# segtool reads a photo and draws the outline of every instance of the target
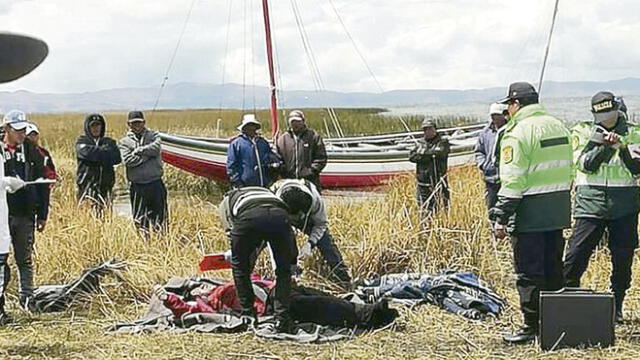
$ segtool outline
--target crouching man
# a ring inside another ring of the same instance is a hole
[[[289,313],[291,286],[291,265],[297,257],[297,249],[292,231],[286,204],[268,189],[259,187],[245,187],[238,189],[234,189],[226,194],[219,207],[220,214],[225,230],[229,235],[231,243],[231,263],[234,281],[242,310],[241,315],[250,317],[255,319],[256,315],[253,304],[255,299],[250,276],[255,264],[253,260],[254,255],[263,242],[268,242],[271,249],[276,266],[276,279],[274,307],[276,322],[276,331],[292,333],[294,327]]]
[[[324,203],[314,184],[308,180],[296,179],[282,179],[273,184],[271,188],[274,193],[287,204],[291,217],[292,225],[309,236],[308,240],[300,251],[300,259],[310,256],[312,249],[317,247],[325,261],[331,269],[331,276],[338,281],[340,286],[346,289],[350,289],[351,281],[347,267],[344,262],[341,252],[335,244],[328,227],[327,215]]]

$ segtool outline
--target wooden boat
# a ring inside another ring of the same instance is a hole
[[[325,138],[329,162],[321,174],[321,183],[324,188],[351,188],[374,187],[384,184],[388,179],[399,174],[414,171],[416,165],[408,162],[408,155],[417,137],[422,136],[422,131],[357,137]],[[194,137],[169,134],[162,134],[163,145],[162,154],[164,161],[188,172],[222,182],[228,181],[226,173],[226,158],[229,139]],[[467,163],[471,161],[477,133],[483,128],[484,124],[438,130],[448,138],[452,146],[452,152],[449,159],[449,165],[453,166]],[[278,134],[278,127],[275,74],[272,47],[268,0],[262,0],[267,56],[270,79],[271,105],[271,133]]]
[[[325,140],[329,162],[321,175],[321,183],[324,188],[350,188],[373,187],[383,185],[389,178],[415,170],[415,164],[408,161],[408,153],[415,144],[415,138],[422,136],[422,132],[412,132],[359,137],[331,138]],[[196,175],[206,177],[219,182],[228,182],[226,171],[226,155],[230,139],[196,137],[162,134],[162,155],[165,162]],[[438,130],[451,142],[451,154],[449,158],[449,166],[457,166],[472,162],[476,137],[485,124]]]

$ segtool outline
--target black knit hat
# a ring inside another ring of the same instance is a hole
[[[311,196],[300,188],[296,186],[290,186],[283,188],[280,198],[286,203],[289,209],[290,213],[294,214],[302,212],[303,213],[307,213],[312,205],[312,200]]]
[[[143,112],[135,110],[136,111],[130,111],[128,114],[128,122],[145,121]]]

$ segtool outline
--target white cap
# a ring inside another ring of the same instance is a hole
[[[255,114],[245,114],[244,113],[241,124],[236,128],[240,131],[242,131],[245,126],[249,124],[256,124],[260,130],[261,126],[261,123],[256,119]]]
[[[305,117],[303,112],[300,110],[293,110],[289,113],[288,117],[288,121],[289,123],[293,121],[305,121]]]
[[[38,127],[37,128],[36,124],[30,122],[30,123],[27,124],[26,131],[26,135],[28,135],[34,132],[38,134],[40,134]]]
[[[9,125],[15,130],[22,130],[26,128],[28,124],[27,116],[23,111],[17,110],[11,110],[4,116],[3,121],[3,125]]]
[[[498,114],[502,114],[507,110],[508,106],[505,104],[495,103],[490,104],[489,115]]]

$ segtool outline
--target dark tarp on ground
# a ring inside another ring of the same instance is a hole
[[[142,318],[130,323],[119,323],[111,327],[109,331],[117,333],[145,333],[163,331],[186,332],[190,331],[212,333],[220,333],[241,332],[250,330],[260,337],[279,340],[286,340],[303,343],[320,343],[348,339],[363,332],[363,328],[356,326],[351,327],[322,325],[310,322],[297,323],[297,334],[278,333],[274,330],[271,316],[260,317],[257,325],[248,327],[239,317],[232,314],[204,313],[188,313],[177,319],[154,294],[151,298],[148,310]],[[345,323],[361,323],[363,317],[368,321],[379,322],[381,314],[393,314],[391,321],[397,316],[397,312],[393,309],[385,311],[370,305],[354,304],[350,312],[344,300],[323,293],[313,289],[298,287],[292,297],[303,300],[297,302],[300,307],[292,306],[292,314],[295,320],[297,311],[298,315],[310,320],[326,320],[317,317],[324,316],[320,308],[310,308],[302,315],[303,309],[311,303],[313,298],[318,299],[320,303],[328,304],[327,311],[337,313],[335,317],[345,317]],[[168,291],[178,294],[187,294],[199,282],[220,285],[227,284],[227,280],[207,279],[192,279],[172,278],[164,287]],[[384,320],[390,320],[387,316]],[[333,300],[328,302],[329,297]]]
[[[115,260],[110,260],[101,263],[96,266],[84,270],[79,278],[66,285],[46,285],[37,287],[34,291],[34,295],[29,301],[28,308],[34,312],[58,312],[66,310],[72,302],[87,296],[100,290],[100,278],[106,275],[111,274],[117,276],[117,272],[125,267],[125,263]]]

